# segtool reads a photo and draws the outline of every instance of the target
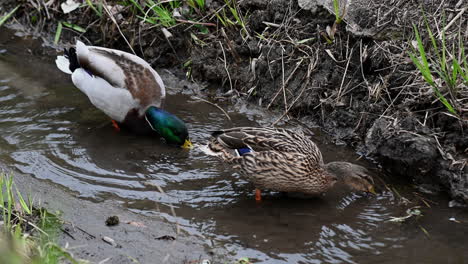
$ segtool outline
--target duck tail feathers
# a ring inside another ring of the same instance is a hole
[[[211,130],[213,131],[208,131],[210,132],[212,137],[217,137],[225,132],[222,130]]]
[[[68,59],[64,56],[57,56],[57,57],[55,61],[58,68],[59,69],[63,72],[67,74],[72,74],[72,72],[70,70],[70,63]]]
[[[76,69],[81,68],[77,55],[76,49],[75,48],[71,48],[69,49],[64,49],[64,55],[62,56],[57,56],[56,63],[57,67],[63,72],[68,74],[72,74]],[[79,44],[83,45],[86,48],[82,42],[77,42],[77,47],[78,49],[83,48],[78,45]]]

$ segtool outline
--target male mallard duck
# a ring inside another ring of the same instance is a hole
[[[237,127],[213,132],[211,140],[204,150],[209,154],[218,156],[228,163],[234,164],[234,168],[240,169],[242,175],[256,186],[256,201],[261,199],[260,189],[267,189],[284,192],[299,192],[309,194],[317,194],[324,193],[338,181],[342,181],[354,190],[374,193],[373,180],[364,167],[346,162],[331,162],[324,165],[321,152],[315,143],[308,138],[304,134],[283,129],[244,127]]]
[[[165,87],[158,73],[145,61],[139,57],[123,51],[93,46],[87,46],[78,40],[75,48],[65,49],[65,56],[57,56],[56,63],[58,68],[65,73],[72,75],[72,81],[77,88],[87,95],[93,105],[102,111],[111,118],[116,129],[121,125],[129,127],[133,130],[141,132],[155,131],[169,143],[188,148],[192,146],[185,123],[176,116],[161,109],[165,98]]]

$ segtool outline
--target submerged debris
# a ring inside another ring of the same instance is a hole
[[[122,247],[116,243],[115,240],[109,237],[105,236],[104,237],[103,235],[102,240],[105,242],[113,246],[114,247],[120,247],[118,248]]]
[[[140,222],[132,221],[128,221],[130,222],[126,222],[127,224],[137,227],[146,227],[146,225],[144,223]]]
[[[415,206],[417,207],[413,207],[406,210],[406,216],[398,217],[390,217],[392,218],[387,221],[391,222],[395,222],[400,223],[404,222],[409,219],[413,217],[418,217],[422,216],[422,212],[419,210],[420,206]]]
[[[155,239],[160,240],[168,240],[172,241],[176,239],[174,236],[166,235],[162,235],[164,236],[161,236]]]
[[[450,220],[448,221],[451,221],[457,223],[462,223],[454,217],[452,217],[448,219]]]
[[[111,216],[106,219],[105,224],[108,226],[113,226],[118,225],[120,221],[118,216],[114,216],[116,215],[112,216]]]

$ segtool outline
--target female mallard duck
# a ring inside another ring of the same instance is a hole
[[[256,201],[261,199],[260,189],[269,189],[284,192],[299,192],[309,194],[317,194],[324,193],[339,180],[355,190],[374,193],[373,180],[364,167],[346,162],[331,162],[324,165],[321,152],[314,142],[301,133],[293,132],[285,129],[242,127],[238,127],[213,132],[212,137],[205,150],[209,154],[219,156],[228,163],[234,164],[234,168],[238,168],[243,175],[256,186]]]
[[[87,95],[93,105],[102,111],[112,119],[115,128],[119,130],[119,125],[127,126],[135,131],[142,132],[155,131],[169,143],[188,148],[192,146],[185,123],[176,116],[161,109],[165,98],[165,87],[158,73],[145,61],[139,57],[123,51],[93,46],[87,46],[78,40],[75,47],[65,51],[65,56],[57,56],[56,63],[61,71],[72,75],[72,81],[77,88]]]

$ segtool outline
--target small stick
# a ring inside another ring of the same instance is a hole
[[[222,44],[221,41],[218,41],[221,47],[224,59],[224,66],[227,73],[228,78],[230,83],[230,89],[232,92],[233,88],[231,77],[227,67],[227,62],[225,52]]]
[[[60,230],[74,240],[76,240],[74,236],[72,235],[66,230],[62,228],[60,228]]]
[[[226,45],[227,44],[229,49],[237,64],[241,63],[240,62],[239,56],[234,48],[231,43],[231,41],[228,37],[224,29],[225,28],[221,28],[221,32],[226,41]]]
[[[286,80],[283,85],[286,86],[289,82],[289,81],[292,77],[298,68],[299,68],[303,61],[303,59],[301,59],[297,64],[296,66],[292,72]],[[273,98],[270,103],[267,107],[268,110],[276,99],[279,94],[282,90],[283,87],[280,87]]]
[[[468,9],[468,7],[463,7],[465,8],[462,8],[460,12],[448,23],[450,24],[448,24],[443,28],[443,32],[445,32],[454,24],[456,20],[462,16],[464,12]],[[439,39],[442,39],[442,35],[439,35]]]
[[[275,126],[278,122],[284,118],[293,107],[297,101],[301,98],[303,93],[305,92],[310,80],[310,75],[313,70],[316,66],[316,63],[318,59],[318,57],[317,57],[314,63],[311,62],[308,67],[308,69],[305,79],[306,77],[306,82],[305,82],[301,91],[291,104],[281,116],[274,122],[273,122],[271,126]],[[318,55],[318,51],[316,54]]]
[[[216,107],[223,112],[226,117],[227,117],[230,122],[231,120],[231,119],[227,112],[222,108],[218,105],[207,100],[194,96],[193,98],[201,101],[207,103]]]
[[[284,49],[281,45],[282,57],[281,56],[282,68],[282,86],[284,101],[285,109],[285,113],[289,112],[287,111],[288,107],[287,102],[287,98],[285,88],[285,79],[284,62]]]
[[[110,12],[107,7],[107,2],[104,0],[104,3],[106,4],[102,5],[102,6],[108,15],[111,20],[116,26],[121,35],[132,52],[136,55],[136,54],[129,42],[121,30],[117,22],[113,16]]]
[[[278,28],[282,26],[279,24],[269,22],[263,21],[262,22],[262,23],[268,26],[274,27]]]
[[[346,76],[350,62],[352,56],[353,50],[353,48],[351,48],[351,49],[348,61],[345,68],[345,72],[344,72],[342,80],[337,96],[337,101],[341,99],[341,95],[343,86]]]
[[[69,223],[73,225],[73,227],[75,227],[82,232],[86,234],[92,238],[94,239],[97,237],[93,235],[83,229],[78,226],[74,225],[75,224]]]
[[[176,19],[177,22],[188,24],[200,25],[209,26],[214,26],[215,28],[216,24],[212,23],[200,22],[192,21],[180,19]]]

